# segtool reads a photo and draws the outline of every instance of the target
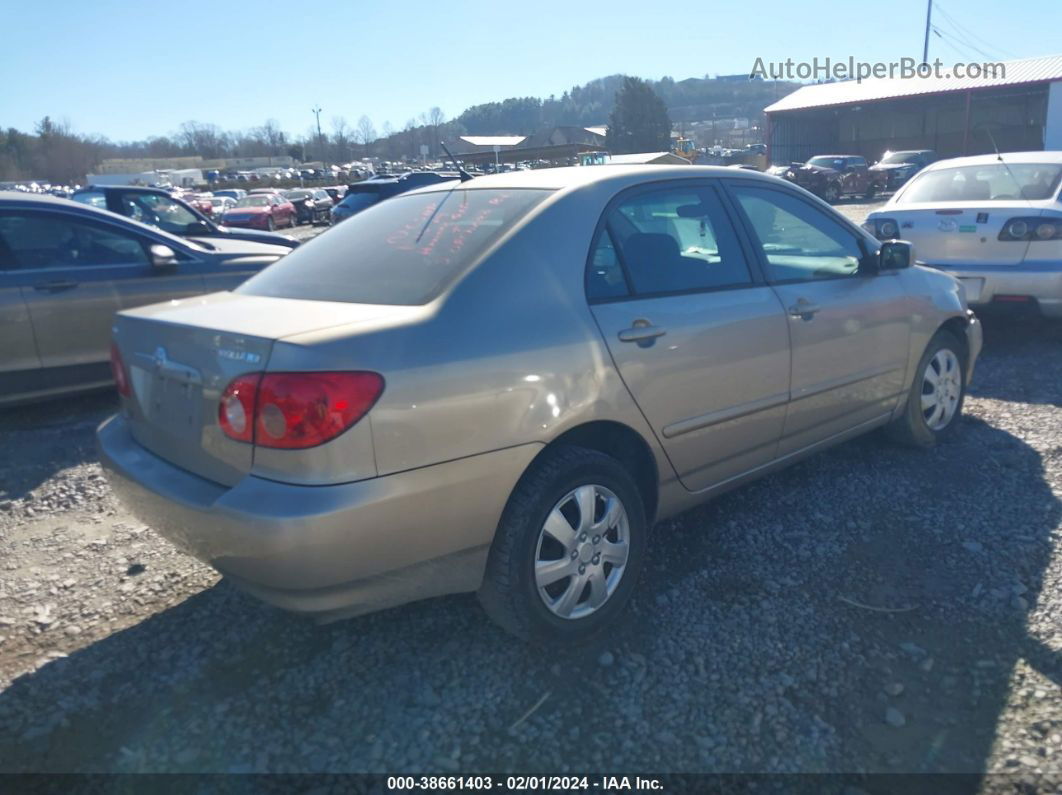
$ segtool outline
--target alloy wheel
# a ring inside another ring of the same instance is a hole
[[[934,431],[943,430],[955,417],[962,394],[962,373],[959,361],[954,352],[947,348],[941,348],[928,362],[922,377],[921,406],[922,414],[928,428]]]
[[[535,584],[544,604],[555,615],[564,619],[585,618],[600,609],[615,592],[624,574],[630,551],[630,529],[626,509],[615,493],[601,485],[587,484],[578,487],[561,498],[549,513],[539,534],[535,558]]]

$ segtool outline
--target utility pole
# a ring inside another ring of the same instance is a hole
[[[325,165],[324,161],[325,159],[322,133],[320,123],[320,114],[322,110],[320,106],[316,106],[310,110],[315,115],[316,120],[319,154],[323,166]]]
[[[927,11],[923,53],[922,64],[925,65],[928,63],[928,48],[931,25],[932,0],[927,0]]]

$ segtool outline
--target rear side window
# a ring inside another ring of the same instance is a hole
[[[726,214],[714,192],[708,187],[683,187],[638,194],[622,202],[611,211],[593,252],[587,280],[589,300],[623,297],[629,288],[637,297],[745,286],[751,283],[750,272]],[[621,275],[621,265],[630,284],[625,284]]]
[[[444,192],[398,196],[368,208],[292,252],[245,283],[236,291],[245,294],[314,300],[378,304],[419,305],[430,301],[517,222],[552,192],[545,190],[516,190],[456,189]]]

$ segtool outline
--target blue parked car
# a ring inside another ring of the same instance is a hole
[[[344,198],[331,208],[331,223],[335,224],[383,200],[423,186],[458,179],[458,175],[436,172],[410,172],[394,178],[375,178],[350,185]]]

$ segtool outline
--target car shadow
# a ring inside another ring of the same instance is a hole
[[[969,393],[975,397],[1017,402],[1062,406],[1062,391],[1058,387],[1058,373],[1062,371],[1062,320],[1042,318],[1025,314],[1008,314],[983,312],[978,315],[982,323],[985,343],[984,355],[993,356],[994,364],[990,371],[979,367]]]
[[[759,609],[746,615],[758,640],[745,646],[761,675],[792,670],[792,649],[814,671],[815,660],[829,660],[829,648],[816,646],[829,637],[841,645],[849,669],[814,673],[843,684],[833,698],[802,682],[787,690],[796,703],[818,703],[818,716],[838,730],[835,750],[842,770],[866,772],[984,772],[991,754],[1001,716],[1018,696],[1016,682],[1031,686],[1037,677],[1062,687],[1062,654],[1045,646],[1038,627],[1029,628],[1052,552],[1051,536],[1062,524],[1062,505],[1046,480],[1042,455],[1007,432],[967,416],[955,440],[926,452],[893,447],[876,435],[860,438],[674,520],[675,537],[662,549],[663,567],[682,583],[696,583],[709,603],[748,602]],[[833,485],[831,496],[810,516],[784,510],[799,493],[821,489],[824,482]],[[900,730],[883,720],[889,707],[899,709],[906,723]],[[728,528],[722,535],[702,533],[704,526]],[[818,555],[830,561],[827,566],[808,566]],[[791,626],[778,626],[800,606]],[[897,685],[903,689],[894,695],[886,688]]]
[[[0,409],[0,436],[3,440],[4,455],[0,456],[0,502],[22,499],[58,471],[97,460],[95,449],[95,430],[106,417],[117,411],[118,399],[113,387],[89,393],[43,400],[28,404]]]

